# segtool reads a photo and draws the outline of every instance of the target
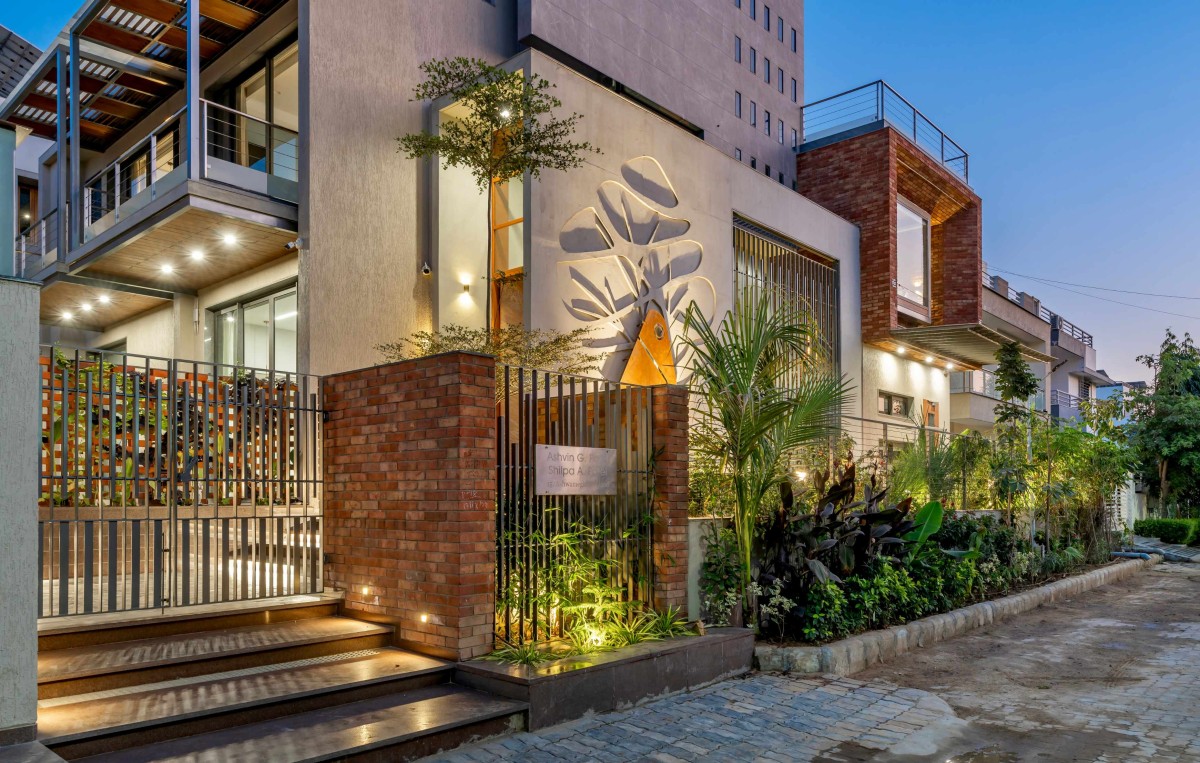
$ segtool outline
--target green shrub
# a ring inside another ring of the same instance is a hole
[[[1145,519],[1134,521],[1134,533],[1141,536],[1157,538],[1167,543],[1184,544],[1191,544],[1196,542],[1200,536],[1200,520],[1190,519]]]
[[[846,612],[846,596],[837,584],[829,582],[813,584],[809,589],[804,614],[805,625],[802,630],[803,638],[808,641],[826,641],[848,635],[851,631]]]

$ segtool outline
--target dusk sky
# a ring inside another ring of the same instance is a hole
[[[812,101],[883,77],[971,154],[971,183],[984,201],[984,257],[990,267],[1062,282],[1060,287],[1005,273],[1015,288],[1037,295],[1047,306],[1096,336],[1098,365],[1120,380],[1146,377],[1134,356],[1157,348],[1166,327],[1200,334],[1200,264],[1196,244],[1200,218],[1200,4],[1190,0],[1156,0],[1152,3],[1008,1],[936,2],[865,0],[807,0],[805,21],[806,99]],[[37,3],[5,3],[0,22],[44,47],[80,4],[79,0],[43,0]],[[1084,289],[1071,284],[1190,297],[1179,299]],[[1171,316],[1109,302],[1098,297],[1191,317]]]

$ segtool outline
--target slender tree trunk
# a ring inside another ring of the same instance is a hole
[[[486,219],[487,231],[487,246],[485,272],[485,289],[486,293],[485,304],[485,331],[494,332],[498,327],[492,325],[492,292],[494,235],[493,224],[493,212],[494,180],[489,180],[487,191],[487,215]]]

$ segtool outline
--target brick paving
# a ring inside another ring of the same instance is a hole
[[[994,627],[917,652],[853,678],[756,674],[619,712],[590,717],[534,733],[524,733],[465,748],[429,760],[463,763],[512,760],[534,763],[640,761],[751,761],[832,763],[946,761],[950,763],[1019,763],[1026,760],[1113,763],[1128,761],[1200,762],[1200,728],[1192,717],[1200,695],[1200,565],[1168,565]]]

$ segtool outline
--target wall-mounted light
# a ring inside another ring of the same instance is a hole
[[[466,283],[464,283],[463,285],[462,283],[462,288],[463,292],[469,292],[470,290],[470,284]]]
[[[428,623],[429,619],[429,618],[428,614],[421,614],[419,619],[421,623]]]

